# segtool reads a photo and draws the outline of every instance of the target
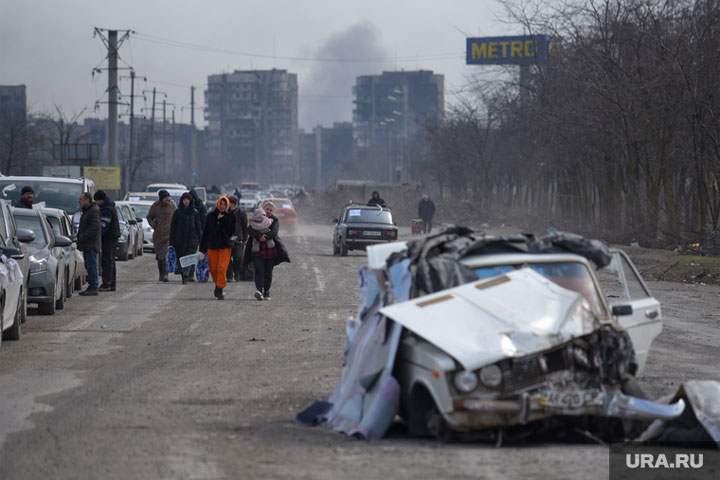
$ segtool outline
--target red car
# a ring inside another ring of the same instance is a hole
[[[294,232],[297,227],[297,214],[292,201],[286,198],[265,198],[260,201],[258,205],[259,208],[264,208],[265,204],[270,201],[276,206],[275,214],[279,220],[280,226],[284,231]]]

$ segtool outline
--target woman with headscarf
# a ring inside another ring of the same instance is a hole
[[[268,200],[262,209],[258,209],[251,215],[248,228],[248,239],[243,262],[245,266],[253,265],[255,270],[255,279],[256,291],[254,295],[257,300],[270,300],[270,289],[272,282],[273,270],[276,265],[283,262],[290,262],[289,256],[278,235],[279,229],[279,220],[274,214],[275,208],[274,204]]]
[[[234,234],[236,225],[236,217],[227,211],[231,201],[225,196],[221,196],[216,203],[216,208],[208,214],[200,243],[200,251],[207,254],[209,265],[209,269],[215,284],[214,296],[219,300],[224,300],[223,290],[226,285],[226,272],[231,254],[231,238]]]
[[[178,259],[184,256],[196,253],[202,236],[202,229],[199,215],[193,203],[193,199],[190,193],[184,192],[181,197],[178,209],[176,209],[173,215],[170,231],[170,243],[174,248]],[[182,270],[182,284],[187,284],[191,274],[191,267],[184,267]]]

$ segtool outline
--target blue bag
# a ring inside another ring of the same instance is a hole
[[[177,257],[174,247],[170,245],[166,258],[167,268],[169,273],[176,273],[178,268]]]
[[[208,260],[206,255],[198,263],[196,269],[196,275],[198,282],[204,283],[208,281],[209,273],[209,265]]]

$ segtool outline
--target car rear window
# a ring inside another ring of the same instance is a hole
[[[393,225],[391,211],[375,209],[350,208],[347,212],[346,219],[346,223],[375,223]]]

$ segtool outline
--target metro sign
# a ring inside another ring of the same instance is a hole
[[[544,35],[531,35],[526,36],[487,37],[479,38],[467,38],[466,64],[489,65],[518,64],[530,64],[547,61],[550,36]]]

